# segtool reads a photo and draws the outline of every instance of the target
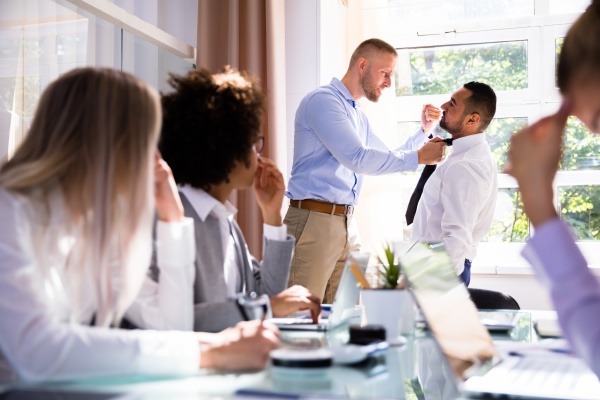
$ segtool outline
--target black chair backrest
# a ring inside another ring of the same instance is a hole
[[[469,288],[468,290],[472,301],[478,309],[496,309],[519,310],[521,309],[517,301],[511,296],[504,293],[483,289]]]

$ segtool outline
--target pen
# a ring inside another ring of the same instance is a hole
[[[265,320],[268,312],[268,307],[265,301],[262,305],[262,309],[261,326]]]
[[[367,280],[361,267],[354,260],[350,263],[349,267],[363,289],[368,289],[371,287],[370,286]]]
[[[548,353],[552,353],[566,355],[571,355],[574,353],[570,349],[566,348],[542,348],[538,349],[531,349],[527,350],[527,349],[519,351],[510,351],[507,353],[511,356],[523,357],[530,356],[548,355]]]
[[[235,392],[235,396],[246,396],[256,398],[264,398],[287,399],[300,399],[303,397],[300,395],[291,393],[270,391],[266,390],[258,389],[240,389]]]

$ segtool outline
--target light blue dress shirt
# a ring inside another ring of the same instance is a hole
[[[318,88],[304,97],[296,113],[295,122],[294,149],[293,165],[286,195],[292,200],[315,199],[337,204],[356,205],[363,179],[363,174],[376,175],[406,171],[414,171],[418,165],[417,151],[427,140],[421,128],[397,149],[391,150],[376,136],[366,116],[360,109],[345,86],[338,79],[333,78],[330,84]]]

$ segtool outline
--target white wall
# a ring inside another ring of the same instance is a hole
[[[346,69],[348,57],[346,53],[346,27],[347,10],[340,0],[286,0],[285,6],[286,88],[286,129],[288,145],[286,180],[290,177],[293,157],[294,117],[297,108],[304,96],[314,89],[329,82],[333,76],[341,78]]]

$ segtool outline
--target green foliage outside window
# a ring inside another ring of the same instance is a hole
[[[498,195],[497,202],[496,215],[488,233],[483,241],[504,242],[524,242],[529,236],[529,222],[523,210],[523,206],[520,193],[517,189],[500,189]],[[496,118],[491,122],[486,131],[486,137],[494,158],[497,163],[499,173],[503,171],[507,158],[507,152],[509,147],[511,135],[527,124],[527,118]]]
[[[397,96],[427,95],[451,93],[463,84],[470,81],[475,80],[487,83],[497,91],[525,89],[528,87],[527,72],[527,41],[515,41],[497,43],[438,47],[419,49],[409,49],[399,51],[398,64],[396,76],[397,87],[396,92]]]
[[[585,240],[600,240],[600,186],[588,185],[578,185],[576,186],[561,186],[558,191],[559,203],[561,217],[571,225],[578,239]],[[600,168],[600,140],[589,132],[581,122],[572,116],[567,124],[563,149],[564,153],[560,169],[566,171],[589,170],[596,170]]]
[[[527,78],[527,41],[497,43],[400,50],[396,78],[398,96],[449,94],[470,80],[477,80],[490,84],[496,91],[526,89],[528,85]],[[560,186],[558,195],[561,215],[574,229],[578,239],[600,240],[600,186]],[[524,213],[518,189],[500,189],[498,199],[499,205],[492,227],[484,240],[498,242],[523,242],[529,237],[529,223]],[[576,118],[570,118],[565,131],[564,154],[560,169],[564,171],[576,171],[600,168],[600,141],[594,136]],[[528,123],[527,118],[495,118],[486,131],[487,139],[498,166],[498,171],[502,172],[505,164],[511,135]],[[556,38],[555,45],[557,60],[565,38]]]

